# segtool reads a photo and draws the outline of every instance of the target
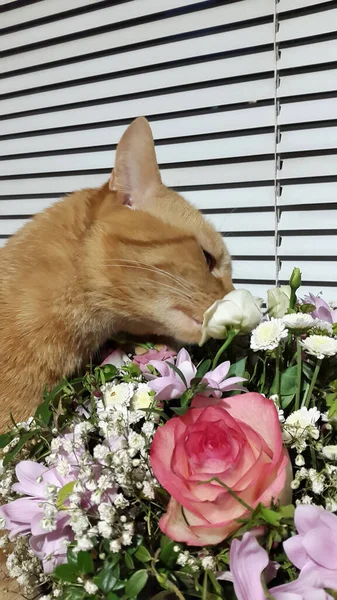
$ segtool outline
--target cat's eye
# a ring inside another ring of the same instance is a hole
[[[203,249],[203,253],[208,267],[211,273],[215,266],[215,262],[216,262],[213,256],[208,252],[204,250]]]

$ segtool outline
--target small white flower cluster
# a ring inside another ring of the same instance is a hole
[[[117,383],[111,382],[102,387],[102,397],[96,400],[96,411],[91,412],[91,421],[82,421],[73,425],[72,431],[64,435],[54,438],[51,444],[51,453],[47,458],[47,463],[55,469],[61,476],[74,477],[73,485],[65,501],[65,508],[69,514],[69,523],[73,531],[77,550],[89,550],[93,548],[98,536],[110,540],[110,551],[117,552],[124,546],[131,545],[134,532],[134,521],[140,510],[140,498],[154,499],[157,483],[152,474],[148,461],[148,452],[156,427],[156,414],[141,409],[150,407],[155,401],[150,389],[145,383]],[[46,491],[48,501],[43,506],[45,516],[41,525],[47,532],[56,529],[58,509],[57,502],[59,490],[50,485]],[[97,442],[91,451],[87,448],[94,440]],[[95,517],[95,525],[88,515]],[[97,441],[97,430],[101,438]]]
[[[319,496],[323,499],[326,510],[333,512],[337,512],[337,466],[328,464],[326,464],[324,468],[319,472],[313,468],[308,469],[304,467],[300,468],[296,473],[294,479],[291,484],[291,489],[296,490],[302,485],[302,489],[299,496],[296,501],[296,504],[315,504],[313,495]]]
[[[18,536],[15,541],[13,552],[8,555],[6,563],[9,577],[17,581],[19,585],[23,587],[26,594],[32,594],[36,589],[36,582],[42,583],[46,580],[46,576],[43,574],[41,562],[33,553],[30,548],[28,539],[24,536]]]
[[[283,440],[286,445],[296,449],[300,455],[307,447],[309,441],[311,443],[314,441],[319,439],[320,431],[316,424],[321,417],[321,413],[315,408],[306,409],[308,408],[303,407],[289,415],[283,425]]]
[[[0,460],[0,490],[1,504],[4,504],[10,500],[12,496],[12,486],[15,480],[15,472],[13,468],[8,466],[3,467],[3,460]]]

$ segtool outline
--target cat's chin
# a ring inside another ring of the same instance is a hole
[[[170,310],[170,317],[173,328],[173,334],[175,338],[183,342],[188,343],[199,343],[201,336],[201,331],[202,323],[193,317],[182,310],[177,308],[175,308]]]

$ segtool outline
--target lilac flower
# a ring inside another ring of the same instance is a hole
[[[284,542],[284,548],[287,555],[297,568],[302,569],[308,569],[316,574],[321,580],[326,588],[337,589],[337,516],[321,507],[306,505],[301,505],[296,508],[294,519],[298,534],[290,538]]]
[[[192,379],[196,376],[197,370],[186,350],[182,349],[178,354],[174,362],[172,358],[172,364],[182,373],[184,380],[170,365],[170,361],[165,362],[153,360],[148,363],[152,366],[160,373],[160,377],[152,376],[152,380],[149,383],[149,387],[156,392],[156,400],[168,400],[178,398],[190,387]],[[210,371],[206,373],[202,380],[203,383],[207,383],[209,389],[204,390],[202,394],[206,396],[221,397],[222,393],[236,389],[244,389],[236,385],[246,380],[238,376],[226,379],[230,366],[229,360],[218,366],[214,371]]]
[[[51,573],[57,565],[66,561],[66,551],[63,540],[71,540],[73,536],[69,524],[69,516],[59,512],[56,516],[55,529],[51,531],[41,527],[41,522],[45,516],[43,504],[47,502],[47,485],[55,486],[58,490],[71,481],[73,477],[63,477],[58,474],[55,468],[49,470],[42,464],[27,460],[19,463],[16,468],[17,483],[12,486],[12,490],[25,496],[0,507],[0,516],[4,518],[6,526],[10,533],[8,537],[12,538],[18,534],[22,535],[31,534],[30,543],[33,552],[42,560],[45,573]]]
[[[251,533],[247,532],[243,536],[242,540],[234,539],[231,544],[230,553],[230,568],[234,586],[235,593],[238,600],[266,600],[266,595],[261,580],[261,576],[265,577],[265,572],[269,565],[269,558],[267,553],[259,544],[256,539]],[[314,572],[309,569],[305,569],[301,573],[298,579],[287,584],[270,588],[268,593],[276,600],[333,600],[324,590],[321,580]],[[226,573],[225,576],[217,577],[220,579],[230,579]]]
[[[304,303],[311,304],[315,306],[315,310],[311,314],[312,317],[325,321],[331,324],[337,322],[337,309],[332,309],[327,302],[326,302],[321,298],[310,293],[304,299]]]

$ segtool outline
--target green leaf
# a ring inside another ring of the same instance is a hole
[[[48,402],[44,402],[36,409],[34,417],[36,421],[42,422],[43,424],[47,425],[49,424],[52,413],[50,409],[50,405],[49,400]]]
[[[92,554],[90,552],[80,551],[77,558],[78,560],[78,567],[81,572],[85,574],[89,574],[94,572],[94,566]]]
[[[130,598],[135,598],[141,591],[145,586],[147,582],[148,578],[148,573],[146,569],[143,569],[136,572],[131,576],[126,585],[125,589],[126,595]]]
[[[77,565],[63,564],[56,567],[53,573],[54,576],[64,582],[75,583],[77,583],[77,578],[79,575]]]
[[[61,595],[61,600],[82,600],[86,594],[85,590],[82,588],[77,587],[73,586],[67,586],[64,590],[62,596]]]
[[[77,553],[75,553],[74,548],[70,547],[68,547],[67,552],[67,563],[73,565],[77,565]]]
[[[57,497],[56,502],[56,506],[59,510],[63,508],[64,507],[64,503],[71,494],[72,494],[74,486],[76,482],[77,481],[71,481],[63,486],[59,491]]]
[[[285,370],[281,375],[281,387],[280,385],[281,396],[288,396],[296,393],[297,373],[297,365],[294,365]]]
[[[182,407],[172,408],[172,411],[178,415],[181,416],[185,414],[189,409],[189,407],[188,406],[184,406]]]
[[[0,435],[0,447],[1,449],[8,445],[12,438],[11,434],[7,433]]]
[[[172,540],[165,535],[162,535],[160,539],[160,548],[162,549],[166,547]]]
[[[199,366],[197,370],[196,377],[202,379],[206,373],[210,370],[211,364],[211,360],[209,359],[204,360]]]
[[[294,505],[291,504],[289,505],[280,506],[279,508],[279,512],[282,518],[289,519],[293,518],[295,509]]]
[[[134,563],[132,558],[128,552],[126,552],[125,555],[125,563],[126,567],[130,570],[134,569]]]
[[[313,312],[316,308],[315,305],[311,304],[307,303],[309,304],[299,304],[298,307],[299,312],[304,313],[309,313]]]
[[[171,569],[176,563],[177,557],[179,552],[174,552],[174,547],[177,546],[176,542],[172,541],[170,541],[161,551],[159,557],[162,562],[169,568]]]
[[[114,592],[110,592],[107,596],[107,600],[119,600],[119,598]]]
[[[94,577],[94,581],[98,588],[105,593],[110,592],[114,587],[117,582],[117,577],[116,577],[114,568],[110,567],[106,567],[102,569],[96,577]]]
[[[266,508],[265,506],[261,505],[260,508],[260,513],[265,522],[266,522],[274,526],[278,525],[281,518],[281,515],[277,512],[271,509]]]
[[[337,397],[334,402],[331,405],[328,412],[328,418],[330,419],[336,415],[337,413]]]
[[[26,434],[21,437],[18,443],[12,451],[5,455],[5,457],[3,461],[3,466],[5,466],[11,462],[24,446],[35,434],[35,430],[34,432],[33,430],[26,433]]]
[[[281,407],[282,409],[286,409],[291,403],[293,400],[295,396],[295,394],[292,394],[288,396],[282,396],[281,399]]]
[[[150,561],[152,557],[151,556],[151,555],[145,547],[141,545],[137,550],[134,555],[140,562],[144,562],[145,563]]]
[[[238,377],[244,377],[245,375],[246,365],[247,359],[246,357],[242,359],[231,365],[227,377],[237,376]]]

